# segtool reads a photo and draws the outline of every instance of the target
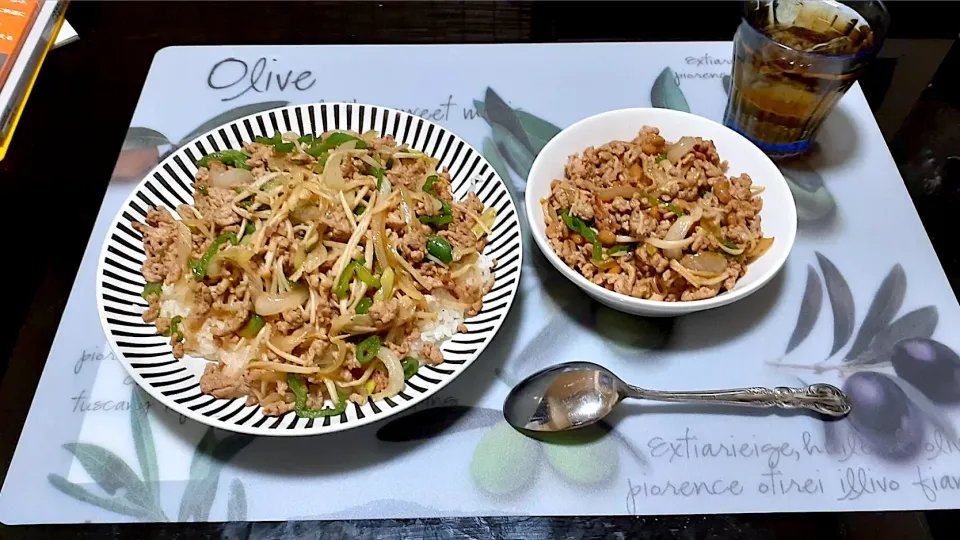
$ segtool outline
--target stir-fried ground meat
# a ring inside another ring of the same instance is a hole
[[[243,144],[243,152],[206,155],[196,177],[193,204],[177,207],[178,219],[164,208],[150,209],[145,222],[132,224],[143,235],[146,258],[142,271],[150,286],[144,320],[155,324],[157,331],[169,337],[175,358],[187,354],[211,360],[201,379],[201,391],[219,398],[246,397],[249,404],[259,404],[268,416],[343,405],[345,398],[363,404],[372,396],[395,396],[402,388],[391,384],[391,373],[408,354],[418,363],[443,363],[440,340],[430,341],[422,334],[440,324],[434,302],[461,315],[455,324],[482,309],[482,297],[492,286],[488,262],[482,255],[495,214],[489,214],[474,193],[462,201],[453,201],[448,171],[437,171],[438,160],[396,144],[393,138],[332,131],[315,140],[287,134]]]
[[[687,136],[672,145],[663,139],[656,127],[644,127],[633,141],[614,141],[569,157],[564,178],[553,181],[550,196],[543,201],[548,241],[561,260],[596,284],[619,293],[639,298],[667,301],[689,301],[713,297],[724,290],[731,290],[746,272],[748,263],[765,252],[774,239],[762,237],[761,224],[762,199],[748,174],[726,177],[727,163],[721,160],[712,141]]]

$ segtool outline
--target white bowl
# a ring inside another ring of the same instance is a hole
[[[527,218],[538,246],[549,261],[564,275],[592,297],[610,307],[633,314],[652,316],[677,316],[726,305],[746,297],[770,281],[783,265],[795,241],[797,226],[796,207],[787,183],[778,169],[766,155],[744,137],[725,126],[696,115],[667,109],[651,108],[633,108],[606,112],[582,120],[563,130],[547,144],[535,159],[528,177],[525,198]],[[686,302],[666,302],[640,299],[614,292],[593,283],[564,263],[549,245],[545,232],[544,218],[540,200],[549,196],[551,181],[564,178],[564,168],[569,155],[581,153],[588,147],[602,145],[613,140],[633,140],[643,125],[658,127],[662,136],[669,141],[675,141],[684,136],[697,136],[713,141],[722,160],[729,161],[728,175],[749,174],[755,184],[765,186],[761,215],[764,235],[776,238],[770,250],[750,265],[747,272],[731,291],[722,292],[713,298]]]

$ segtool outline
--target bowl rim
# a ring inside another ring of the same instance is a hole
[[[546,235],[533,225],[536,220],[543,221],[542,208],[531,187],[530,182],[545,164],[545,156],[552,145],[557,145],[562,137],[576,131],[586,125],[616,116],[654,112],[659,115],[682,117],[722,128],[732,139],[737,139],[754,150],[760,160],[768,162],[776,173],[770,181],[764,180],[764,186],[772,182],[782,182],[786,192],[790,193],[789,185],[776,164],[756,146],[742,135],[718,122],[702,116],[682,111],[651,107],[636,107],[611,110],[586,117],[563,129],[546,144],[536,157],[531,167],[524,196],[526,216],[536,244],[555,268],[585,291],[595,296],[601,296],[614,303],[649,312],[691,313],[730,304],[755,292],[772,280],[782,269],[794,245],[797,232],[797,211],[793,196],[787,197],[789,203],[779,211],[784,212],[789,229],[785,239],[786,248],[777,256],[771,269],[754,281],[741,288],[723,292],[712,298],[680,302],[669,302],[637,298],[610,290],[594,283],[564,263],[549,244]]]

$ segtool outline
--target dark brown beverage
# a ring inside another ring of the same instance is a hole
[[[886,12],[881,2],[858,2],[842,3],[826,0],[795,0],[759,1],[743,2],[744,19],[734,39],[734,57],[731,90],[724,120],[725,124],[743,134],[773,158],[800,155],[808,149],[823,120],[875,55],[887,27]]]

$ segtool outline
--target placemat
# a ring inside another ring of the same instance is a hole
[[[598,306],[547,265],[528,238],[520,295],[504,327],[475,365],[440,394],[404,416],[343,433],[298,439],[256,438],[213,431],[163,409],[135,389],[105,344],[93,301],[94,269],[107,224],[137,181],[171,149],[211,127],[256,111],[294,102],[353,101],[401,108],[442,124],[478,147],[508,181],[519,205],[532,158],[561,127],[603,110],[650,105],[688,110],[718,120],[725,104],[731,53],[730,43],[588,44],[441,46],[177,47],[159,51],[149,73],[0,497],[0,520],[7,524],[136,521],[339,519],[495,515],[572,515],[903,510],[956,507],[960,502],[960,443],[956,433],[960,336],[948,336],[960,311],[859,86],[854,86],[827,120],[815,151],[804,163],[785,168],[801,218],[797,243],[782,273],[761,291],[735,305],[676,319],[642,319]],[[567,360],[600,361],[634,384],[661,389],[701,389],[829,382],[850,390],[859,405],[850,419],[826,423],[812,416],[672,405],[626,404],[599,430],[571,435],[566,444],[547,444],[520,436],[503,422],[500,407],[510,385],[542,367]]]

